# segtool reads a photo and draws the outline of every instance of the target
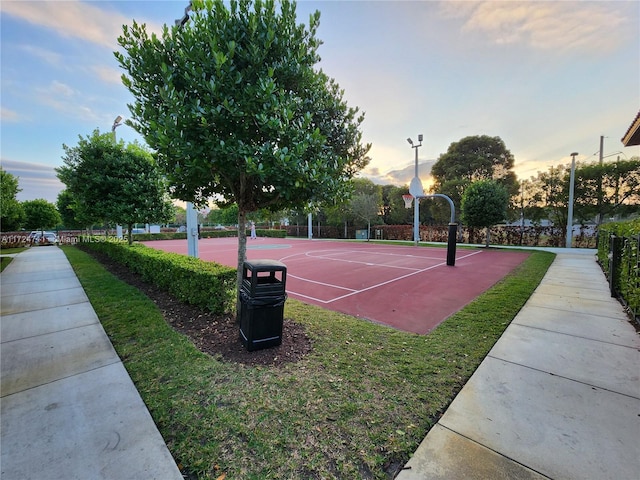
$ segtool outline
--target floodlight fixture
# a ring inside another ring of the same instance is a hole
[[[423,134],[419,134],[418,137],[418,141],[421,142],[423,141]]]
[[[112,126],[112,132],[115,132],[115,129],[122,124],[123,117],[120,115],[118,115],[115,119]]]
[[[413,142],[411,138],[407,138],[407,142],[411,145],[413,145]]]

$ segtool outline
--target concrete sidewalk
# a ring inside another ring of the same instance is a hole
[[[1,422],[1,480],[52,479],[149,479],[170,480],[183,478],[141,398],[103,329],[64,253],[56,246],[32,248],[18,255],[0,276],[1,290],[1,364],[0,368]]]
[[[640,338],[628,320],[620,304],[610,297],[607,280],[595,260],[595,250],[557,250],[557,257],[540,285],[438,422],[430,431],[397,479],[401,480],[510,479],[593,479],[637,480],[640,475]]]

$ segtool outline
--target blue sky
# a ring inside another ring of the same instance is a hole
[[[414,151],[405,139],[424,134],[423,147],[419,148],[420,176],[427,185],[430,165],[454,142],[470,135],[500,136],[514,155],[517,177],[527,178],[554,165],[569,163],[571,152],[579,152],[578,161],[597,160],[600,136],[604,134],[604,155],[630,157],[640,155],[640,147],[623,147],[621,139],[640,108],[640,1],[539,1],[528,2],[392,1],[299,1],[297,10],[301,22],[308,23],[308,14],[317,9],[322,13],[318,37],[323,40],[320,67],[340,84],[350,105],[357,106],[367,114],[363,126],[364,141],[372,144],[370,166],[361,174],[379,183],[408,184],[413,174]],[[44,198],[54,203],[62,187],[52,169],[62,164],[63,144],[73,146],[96,128],[107,133],[117,115],[127,116],[132,97],[120,81],[121,72],[113,55],[122,26],[135,20],[155,31],[181,17],[189,1],[48,1],[1,0],[1,105],[0,150],[3,169],[19,176],[20,200]],[[117,136],[131,142],[139,136],[127,126],[118,127]]]

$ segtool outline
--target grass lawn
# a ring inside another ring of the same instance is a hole
[[[0,255],[16,254],[21,252],[27,249],[26,247],[20,247],[16,248],[0,248]],[[13,258],[8,256],[2,256],[0,259],[0,272],[4,270],[11,262]]]
[[[542,279],[554,255],[536,251],[513,273],[426,336],[407,333],[288,299],[284,315],[304,325],[315,348],[304,360],[278,367],[253,367],[224,362],[198,351],[186,337],[169,328],[155,305],[136,289],[116,279],[90,256],[74,247],[64,246],[65,251],[101,321],[149,409],[172,454],[184,472],[201,479],[268,479],[391,478],[405,463]]]

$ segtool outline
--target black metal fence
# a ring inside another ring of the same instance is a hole
[[[640,326],[640,235],[619,236],[613,235],[600,235],[598,249],[598,257],[604,271],[608,278],[612,297],[618,298],[628,310],[635,322]]]

